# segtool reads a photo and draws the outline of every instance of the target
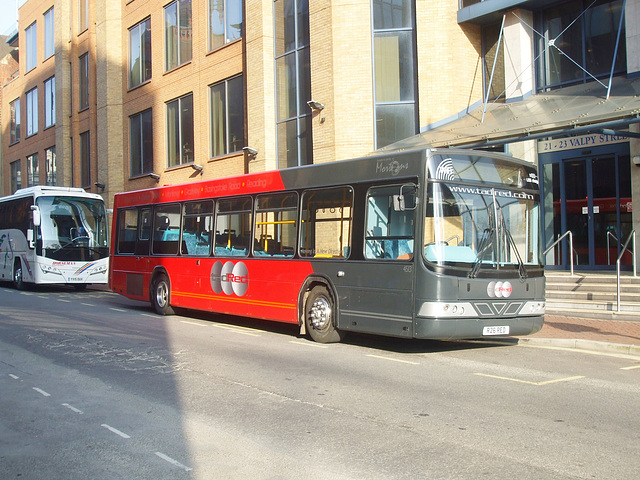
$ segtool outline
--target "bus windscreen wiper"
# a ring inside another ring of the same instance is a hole
[[[518,263],[518,274],[521,281],[524,281],[528,275],[526,269],[522,260],[518,249],[509,229],[506,226],[505,220],[503,215],[501,215],[501,227],[509,244],[512,248]]]

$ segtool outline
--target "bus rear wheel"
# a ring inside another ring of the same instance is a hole
[[[23,290],[25,287],[23,276],[22,264],[20,259],[16,259],[14,264],[13,281],[14,287],[19,290]]]
[[[304,318],[306,330],[311,338],[318,343],[331,343],[340,342],[344,337],[344,333],[339,331],[335,326],[335,303],[328,289],[324,286],[315,286],[308,294],[305,301],[304,310]]]
[[[162,274],[156,276],[152,282],[150,297],[151,295],[151,304],[158,315],[172,315],[175,313],[173,309],[170,305],[170,288],[168,279],[166,275]]]

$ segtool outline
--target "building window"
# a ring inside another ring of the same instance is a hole
[[[381,148],[391,143],[416,134],[416,104],[417,88],[414,46],[415,42],[414,13],[414,2],[409,0],[373,0],[374,71],[376,148]]]
[[[153,135],[152,110],[148,109],[130,117],[129,133],[130,139],[130,174],[132,177],[153,172]]]
[[[56,149],[54,145],[52,147],[45,149],[45,159],[46,181],[46,185],[53,186],[57,185],[57,176],[56,153]]]
[[[45,113],[45,129],[54,125],[56,121],[55,112],[55,77],[51,77],[44,81],[44,93],[45,97],[44,101]]]
[[[25,31],[26,53],[26,70],[27,72],[31,70],[36,67],[37,63],[37,23],[35,22],[28,26]]]
[[[192,27],[191,0],[178,0],[173,2],[165,7],[165,71],[168,71],[192,60]]]
[[[85,188],[89,188],[91,186],[90,163],[90,132],[88,131],[80,134],[80,141],[81,181],[81,187]]]
[[[168,167],[172,167],[183,164],[192,163],[194,159],[194,149],[193,98],[192,93],[166,103],[167,117],[167,142]]]
[[[54,22],[54,7],[51,7],[44,15],[44,58],[46,59],[54,55],[55,51],[54,32],[55,27]]]
[[[211,156],[215,157],[242,150],[244,143],[244,118],[243,77],[239,76],[210,86],[211,116]]]
[[[20,141],[20,127],[21,121],[20,98],[16,98],[14,101],[10,102],[10,145],[16,143]]]
[[[88,108],[89,104],[89,73],[88,56],[88,52],[79,57],[79,79],[80,91],[79,89],[80,97],[80,104],[79,106],[80,110]]]
[[[89,16],[88,9],[89,11],[88,0],[78,0],[79,4],[78,18],[79,20],[79,33],[81,33],[88,29],[89,20]]]
[[[18,190],[22,188],[21,175],[21,164],[20,160],[12,162],[10,165],[11,175],[11,193],[13,194]]]
[[[537,48],[539,53],[536,64],[537,84],[539,89],[551,88],[590,81],[596,78],[609,77],[612,67],[614,74],[626,72],[626,61],[625,24],[620,22],[623,0],[612,1],[574,0],[542,11],[539,15],[540,31],[542,36],[538,36]],[[616,54],[615,49],[619,28],[621,40]]]
[[[309,43],[309,9],[308,0],[282,0],[274,3],[276,72],[277,132],[278,166],[282,168],[312,163],[313,153],[312,148],[311,111],[306,102],[311,100],[311,85]]]
[[[149,17],[133,27],[129,31],[130,40],[129,67],[129,84],[130,88],[137,86],[151,79],[152,72],[151,67],[152,58],[151,55],[151,23]]]
[[[240,38],[242,34],[243,14],[242,0],[209,0],[209,51],[216,49],[228,43]]]
[[[38,91],[37,87],[36,87],[26,93],[26,136],[28,137],[34,135],[38,132]]]
[[[39,185],[39,170],[38,155],[39,154],[35,153],[27,156],[27,187]]]

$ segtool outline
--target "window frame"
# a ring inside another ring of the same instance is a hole
[[[89,64],[88,51],[78,57],[79,61],[79,111],[86,110],[89,106]]]
[[[140,176],[154,172],[153,117],[152,107],[150,108],[136,113],[129,117],[129,153],[130,175],[132,177]],[[137,147],[139,150],[140,159],[134,159],[134,153],[137,150],[134,147],[134,123],[138,121],[138,131],[140,135],[139,141]],[[134,160],[136,160],[138,168],[134,170]],[[148,124],[148,128],[144,127]],[[145,123],[145,120],[150,123]]]
[[[44,150],[45,154],[45,184],[49,186],[57,186],[57,169],[56,146],[54,145],[49,147]]]
[[[25,28],[25,54],[25,71],[29,72],[35,68],[36,68],[38,62],[37,47],[37,21],[35,21]]]
[[[27,187],[36,186],[40,185],[39,178],[39,164],[38,153],[36,152],[26,156],[27,166]]]
[[[38,95],[38,87],[35,87],[26,92],[26,139],[37,134],[39,129]]]
[[[182,40],[183,37],[183,30],[192,30],[193,26],[192,0],[175,0],[164,6],[164,44],[165,72],[168,72],[190,62],[193,57],[193,49],[192,34],[188,35],[184,35],[188,40]],[[175,25],[169,23],[168,16],[171,15],[170,9],[175,8]],[[187,12],[187,3],[188,5],[188,18],[183,18],[183,12]],[[181,25],[186,21],[189,25]],[[172,34],[171,28],[176,29]],[[172,39],[174,44],[170,46]],[[186,50],[183,52],[183,46]]]
[[[53,126],[56,124],[56,116],[55,79],[55,75],[50,77],[44,81],[44,123],[45,121],[44,127],[45,129]]]
[[[80,134],[80,146],[81,182],[81,188],[91,188],[91,158],[90,147],[91,149],[90,131],[86,131],[81,133]]]
[[[43,14],[44,20],[44,58],[45,60],[51,57],[55,54],[55,24],[54,5]]]
[[[11,101],[9,105],[10,109],[10,141],[9,145],[13,145],[20,142],[21,138],[21,101],[20,97],[19,97]]]
[[[129,89],[137,87],[151,80],[152,76],[152,53],[151,30],[151,17],[149,16],[128,29],[129,31]],[[137,74],[139,79],[136,84],[134,80],[133,62],[140,59],[138,63],[138,70]],[[135,56],[133,51],[134,43],[134,35],[137,42],[137,53]]]
[[[222,156],[241,151],[245,144],[244,111],[244,79],[243,75],[238,75],[209,86],[210,142],[210,155],[212,158]],[[223,117],[221,124],[215,120],[216,112],[216,94],[215,89],[221,87],[221,105]],[[233,122],[230,119],[234,117],[239,117],[240,121]],[[230,128],[233,126],[238,128]],[[233,134],[237,134],[236,138]],[[221,143],[221,147],[217,145]]]
[[[242,0],[208,0],[207,4],[208,22],[208,51],[211,52],[237,40],[243,38],[244,18],[244,5]],[[230,11],[237,13],[239,8],[240,18],[239,28],[237,29],[238,35],[233,38],[229,38],[230,31],[235,31],[231,29]],[[218,25],[222,27],[222,32],[219,34],[214,33],[214,15],[215,13],[214,4],[222,5],[222,21]],[[213,42],[217,35],[223,37],[221,42]],[[234,8],[229,8],[230,4]]]
[[[173,99],[165,103],[166,120],[167,150],[167,168],[172,168],[193,163],[195,158],[194,139],[194,114],[193,91],[189,93]],[[183,104],[186,98],[190,99],[191,104],[190,111],[191,111],[190,126],[183,116],[184,109]],[[173,109],[177,101],[177,115],[172,115],[169,109]],[[172,127],[171,123],[172,118],[177,119],[176,124]],[[189,137],[185,145],[185,134]],[[176,144],[172,148],[172,141]],[[175,127],[175,131],[171,130]]]

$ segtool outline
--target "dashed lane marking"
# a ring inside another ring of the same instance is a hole
[[[326,345],[315,344],[315,343],[292,340],[293,341],[289,341],[289,343],[315,348],[326,349],[330,347]]]
[[[621,370],[628,370],[639,369],[640,367],[640,365],[632,365],[634,366],[622,367]]]
[[[220,328],[239,334],[251,336],[255,337],[259,337],[261,335],[254,333],[249,332],[251,331],[244,331],[239,327],[231,327],[224,325],[212,325],[215,327]]]
[[[583,376],[577,376],[558,379],[539,382],[536,382],[519,379],[512,378],[480,373],[475,373],[475,375],[490,378],[509,381],[531,385],[536,386],[542,386],[551,384],[555,383],[566,382],[581,379],[586,377]]]
[[[19,377],[13,374],[9,374],[9,377],[13,378],[14,380],[18,380],[19,378]]]
[[[84,412],[74,407],[67,403],[66,403],[61,404],[61,405],[73,411],[74,412],[79,414],[83,414]]]
[[[113,311],[121,312],[122,313],[126,313],[127,311],[128,310],[116,308],[112,307],[108,308]]]
[[[45,391],[41,389],[36,387],[32,387],[33,389],[34,390],[44,396],[47,397],[51,396],[50,394]]]
[[[421,363],[406,360],[398,359],[390,357],[374,355],[370,354],[365,356],[369,357],[374,358],[391,361],[401,363],[414,365],[418,365]]]
[[[102,424],[101,426],[118,435],[123,438],[128,439],[130,438],[130,436],[123,432],[117,429],[106,424]]]
[[[207,325],[201,323],[184,320],[182,320],[179,322],[186,324],[202,327],[207,327]]]
[[[156,455],[160,458],[168,462],[173,465],[186,471],[190,471],[193,469],[191,468],[186,466],[174,459],[160,452],[155,452]]]

